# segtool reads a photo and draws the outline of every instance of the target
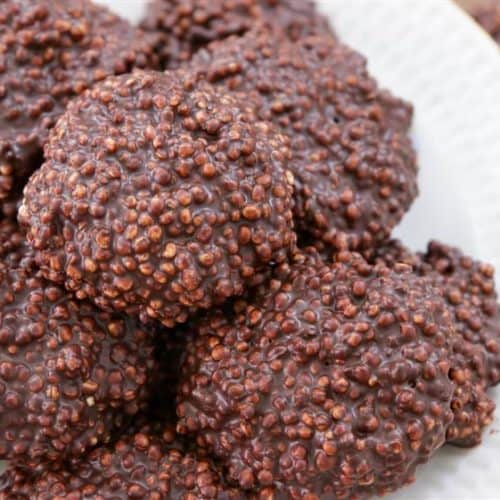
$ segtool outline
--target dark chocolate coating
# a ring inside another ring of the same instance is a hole
[[[0,266],[0,458],[13,460],[25,468],[33,467],[42,461],[56,461],[63,458],[78,457],[97,444],[106,442],[143,407],[148,397],[147,383],[156,369],[153,359],[153,332],[138,325],[137,321],[119,315],[102,312],[90,303],[76,300],[62,288],[43,279],[33,267],[7,268],[3,262]]]
[[[176,68],[189,60],[196,51],[213,41],[225,39],[232,35],[243,35],[257,24],[267,25],[280,37],[298,40],[308,35],[317,34],[334,36],[327,19],[318,13],[313,2],[309,0],[233,0],[229,2],[225,0],[152,0],[148,6],[146,16],[140,25],[145,31],[160,32],[163,36],[157,47],[164,68]]]
[[[495,404],[487,395],[487,388],[500,383],[500,309],[495,289],[494,272],[492,266],[476,261],[462,253],[459,249],[437,242],[431,242],[426,253],[414,254],[398,241],[393,241],[378,249],[370,258],[374,261],[381,261],[392,267],[399,261],[412,266],[417,273],[430,279],[441,289],[454,320],[455,330],[459,335],[454,343],[454,358],[451,378],[457,386],[452,403],[454,414],[454,421],[448,430],[447,438],[449,443],[459,446],[475,446],[481,442],[484,428],[492,422]]]
[[[210,82],[236,93],[239,99],[254,103],[260,118],[272,121],[291,137],[293,161],[289,164],[295,178],[295,218],[298,231],[307,233],[340,249],[359,249],[372,247],[386,239],[408,209],[418,192],[416,157],[406,132],[412,117],[411,106],[379,89],[376,82],[367,72],[365,58],[330,37],[311,37],[296,43],[278,40],[264,30],[255,30],[244,37],[213,43],[196,54],[191,63],[194,70]]]
[[[464,254],[459,249],[437,242],[431,242],[426,253],[423,257],[424,262],[432,267],[443,278],[445,296],[449,304],[454,308],[457,325],[457,330],[466,341],[483,346],[487,354],[487,381],[489,385],[497,385],[500,381],[500,309],[495,284],[495,271],[493,266],[476,260]]]
[[[247,285],[260,283],[268,273],[268,265],[285,261],[295,241],[291,209],[293,177],[285,168],[289,158],[288,142],[270,123],[258,122],[231,97],[219,92],[204,82],[197,83],[185,72],[157,73],[137,72],[132,75],[110,78],[70,104],[67,111],[53,131],[46,149],[46,163],[30,179],[19,214],[46,278],[62,281],[81,298],[88,297],[105,310],[118,310],[160,320],[168,327],[186,320],[189,314],[222,302],[234,295],[242,295]]]
[[[157,59],[152,49],[156,42],[156,37],[141,32],[107,10],[87,0],[0,0],[0,201],[19,195],[29,175],[42,164],[42,150],[51,129],[71,98],[81,93],[95,82],[103,79],[109,75],[129,72],[133,67],[157,67]]]
[[[6,218],[0,220],[0,266],[5,273],[5,269],[15,268],[22,264],[26,268],[34,265],[34,254],[27,243],[25,235],[15,220]]]
[[[175,430],[168,425],[151,424],[125,433],[116,443],[96,449],[74,466],[60,466],[53,469],[46,469],[38,478],[32,478],[11,467],[2,475],[1,482],[0,499],[5,500],[16,498],[18,500],[78,500],[82,499],[107,500],[137,499],[158,500],[170,499],[187,500],[235,499],[240,498],[234,491],[223,486],[219,472],[210,461],[199,457],[187,450],[182,442],[176,439]]]
[[[280,266],[269,286],[259,288],[251,302],[237,304],[233,318],[215,312],[199,325],[197,339],[190,343],[182,374],[177,412],[179,416],[178,430],[182,433],[194,433],[199,446],[205,447],[228,466],[228,480],[249,491],[275,489],[287,498],[355,498],[389,492],[413,480],[416,466],[429,459],[445,440],[446,431],[452,420],[450,404],[454,386],[449,378],[452,325],[445,303],[429,281],[414,275],[408,266],[396,266],[393,271],[384,266],[373,268],[358,256],[343,252],[334,265],[323,263],[317,254],[297,255],[292,267]]]

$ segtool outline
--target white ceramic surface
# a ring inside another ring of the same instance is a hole
[[[416,105],[414,139],[419,151],[421,167],[421,196],[397,232],[413,248],[423,248],[430,237],[460,245],[469,251],[500,266],[500,197],[497,193],[500,189],[500,55],[495,45],[456,7],[448,0],[318,0],[323,10],[330,15],[337,31],[347,42],[368,56],[371,70],[381,82]],[[416,484],[389,497],[393,499],[442,499],[500,499],[500,475],[497,471],[500,460],[500,434],[494,432],[500,425],[497,421],[485,434],[483,446],[470,450],[462,450],[446,447],[427,465],[421,468]],[[99,0],[130,20],[136,21],[146,4],[145,0]],[[500,408],[500,391],[496,391],[497,400]]]

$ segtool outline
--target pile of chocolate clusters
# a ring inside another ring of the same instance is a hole
[[[11,499],[352,499],[390,492],[414,480],[415,469],[444,445],[474,446],[493,417],[494,405],[486,390],[500,381],[500,315],[492,268],[443,243],[431,242],[426,253],[415,254],[390,236],[418,194],[416,157],[408,133],[412,118],[412,106],[377,86],[363,57],[342,43],[310,2],[301,0],[154,0],[140,31],[87,0],[0,0],[0,458],[8,461],[0,498]]]

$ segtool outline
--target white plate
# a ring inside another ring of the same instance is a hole
[[[497,47],[470,19],[448,0],[318,0],[322,8],[331,18],[339,34],[350,44],[368,56],[370,67],[381,83],[414,103],[416,107],[414,138],[420,155],[421,171],[421,196],[397,232],[411,247],[423,249],[429,239],[436,238],[458,245],[475,255],[493,263],[500,269],[500,114],[500,59]],[[500,434],[492,432],[500,424],[496,423],[485,432],[483,445],[472,450],[462,450],[446,447],[427,465],[420,469],[416,484],[390,497],[396,499],[500,499],[500,475],[497,471],[500,458]],[[100,0],[124,16],[135,22],[146,4],[145,0]],[[500,408],[500,391],[497,391],[497,400]]]

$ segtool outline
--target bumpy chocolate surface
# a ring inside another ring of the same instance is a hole
[[[19,194],[28,177],[42,163],[42,148],[51,129],[71,98],[81,93],[95,82],[103,79],[109,75],[128,72],[134,67],[156,67],[157,63],[152,48],[156,42],[156,37],[142,33],[105,9],[87,0],[0,0],[0,200]]]
[[[399,262],[403,262],[413,267],[416,272],[431,279],[442,291],[454,320],[456,331],[459,335],[453,345],[455,354],[451,376],[457,386],[452,403],[454,414],[454,421],[448,430],[448,442],[460,446],[473,446],[479,444],[485,427],[492,422],[495,405],[486,393],[487,387],[500,383],[500,309],[495,289],[494,272],[492,266],[476,261],[462,253],[459,249],[436,242],[431,242],[426,253],[422,254],[413,253],[398,241],[393,241],[378,249],[371,257],[371,261],[379,260],[392,267]]]
[[[184,321],[190,312],[210,307],[244,291],[246,285],[259,283],[268,272],[269,263],[284,261],[295,240],[291,212],[292,176],[285,168],[290,155],[286,138],[276,132],[271,124],[257,121],[251,113],[244,112],[233,98],[220,93],[204,82],[198,84],[185,72],[157,73],[137,72],[133,75],[110,78],[70,104],[68,110],[53,131],[46,150],[47,162],[29,181],[19,218],[28,231],[28,238],[47,278],[62,281],[80,297],[88,297],[105,310],[117,310],[158,319],[168,326]]]
[[[315,253],[297,257],[291,269],[281,266],[269,287],[258,290],[252,302],[238,304],[233,317],[215,313],[199,326],[199,338],[190,344],[183,369],[178,408],[180,433],[195,433],[199,445],[211,451],[227,465],[229,479],[244,489],[269,494],[273,489],[289,498],[353,498],[388,492],[412,481],[416,465],[425,461],[444,443],[446,431],[452,419],[450,405],[453,387],[448,375],[452,326],[444,301],[425,278],[416,277],[407,266],[396,266],[393,271],[383,266],[373,268],[358,256],[341,253],[335,265],[324,264]]]
[[[12,467],[3,475],[0,499],[5,500],[14,498],[19,499],[55,500],[91,498],[97,500],[144,498],[150,500],[174,499],[187,500],[235,499],[239,497],[233,492],[224,488],[219,473],[210,462],[186,450],[184,445],[176,439],[175,431],[169,426],[162,428],[153,424],[126,433],[115,444],[96,449],[80,463],[74,466],[44,471],[37,479],[29,478]]]
[[[33,253],[27,243],[25,235],[16,220],[6,219],[0,219],[0,266],[4,271],[9,268],[18,267],[23,261],[23,266],[27,267],[34,265]]]
[[[500,3],[495,0],[490,0],[492,1],[483,6],[472,11],[471,13],[479,24],[489,33],[498,44],[500,44]]]
[[[441,275],[446,286],[444,290],[448,302],[453,306],[458,326],[458,330],[467,341],[483,346],[487,352],[488,374],[488,385],[497,385],[500,381],[500,310],[495,285],[495,272],[493,266],[473,259],[462,253],[459,249],[437,242],[432,242],[423,258],[424,262]]]
[[[55,461],[61,458],[79,457],[96,444],[106,442],[143,406],[148,395],[146,384],[156,367],[152,358],[153,346],[152,331],[139,327],[136,321],[118,315],[101,312],[88,302],[77,301],[62,288],[41,278],[34,268],[22,265],[23,259],[19,259],[21,267],[8,269],[3,262],[0,269],[0,458],[23,462],[23,467],[29,467],[43,460]]]
[[[141,25],[147,31],[159,32],[164,35],[157,48],[164,67],[175,68],[189,60],[196,51],[213,41],[222,40],[232,35],[243,35],[259,23],[267,25],[280,37],[296,40],[312,34],[324,34],[333,35],[327,19],[317,12],[313,2],[309,0],[236,0],[228,2],[227,0],[154,0],[149,4],[146,16]]]
[[[357,249],[370,247],[387,238],[394,226],[398,223],[417,195],[417,175],[416,158],[406,131],[411,121],[411,106],[379,89],[376,82],[367,72],[365,58],[338,42],[328,37],[311,37],[296,43],[280,41],[264,30],[255,30],[241,39],[233,38],[227,42],[216,42],[195,54],[191,66],[209,81],[238,94],[239,98],[254,103],[261,118],[272,121],[292,138],[293,161],[289,164],[295,177],[295,216],[298,229],[339,248]]]

